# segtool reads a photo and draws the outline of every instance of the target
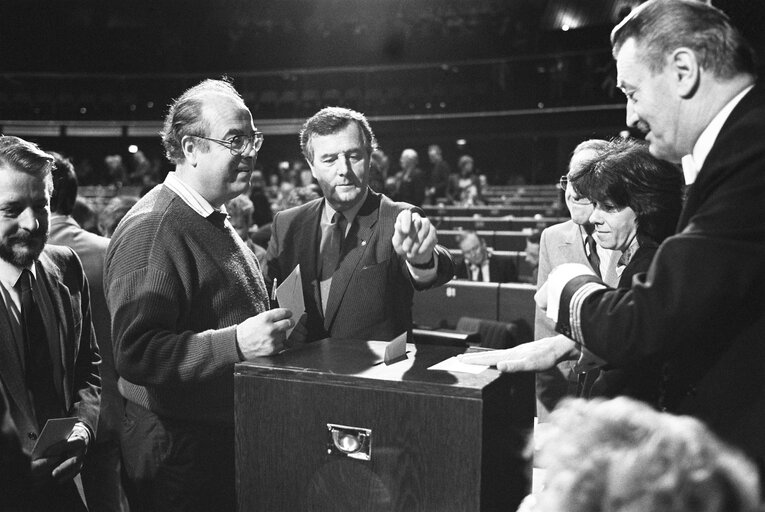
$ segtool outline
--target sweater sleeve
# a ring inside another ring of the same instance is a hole
[[[212,377],[224,371],[231,371],[231,365],[239,361],[236,345],[236,325],[214,330],[195,332],[188,330],[177,331],[175,327],[179,314],[179,296],[177,286],[173,279],[159,271],[148,269],[143,269],[121,277],[110,286],[110,303],[116,305],[112,313],[115,361],[118,373],[133,384],[144,385],[178,384],[197,381]]]

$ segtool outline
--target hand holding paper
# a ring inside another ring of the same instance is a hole
[[[274,290],[280,307],[288,309],[292,312],[293,324],[286,332],[286,337],[289,338],[298,322],[305,313],[305,304],[304,300],[300,265],[298,264],[282,283]]]

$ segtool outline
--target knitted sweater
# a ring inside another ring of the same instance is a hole
[[[218,227],[197,213],[167,187],[158,186],[138,202],[121,222],[110,243],[106,256],[104,284],[111,318],[115,363],[120,378],[119,388],[124,397],[163,416],[194,421],[233,423],[233,365],[240,360],[236,342],[236,325],[268,308],[267,293],[259,266],[254,256],[231,227]]]

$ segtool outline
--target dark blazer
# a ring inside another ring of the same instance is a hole
[[[51,341],[51,350],[54,368],[54,381],[59,399],[67,415],[78,418],[95,433],[99,415],[100,395],[100,378],[98,373],[99,355],[91,320],[88,284],[80,262],[71,248],[47,245],[36,264],[37,279],[47,290],[53,306],[59,327],[55,342]],[[0,379],[8,396],[10,413],[18,431],[25,451],[31,452],[39,433],[27,392],[19,353],[7,311],[4,307],[0,314]]]
[[[601,369],[590,370],[587,376],[585,386],[589,386],[590,378],[594,380],[590,389],[585,389],[583,393],[587,398],[625,396],[641,400],[650,404],[657,404],[660,398],[661,386],[661,362],[653,359],[647,359],[624,367],[616,368],[607,366]],[[657,243],[645,242],[635,253],[625,267],[619,279],[618,287],[629,289],[635,276],[647,271],[658,248]],[[591,378],[590,372],[594,373]]]
[[[102,397],[99,418],[99,442],[117,438],[124,413],[123,400],[117,388],[117,375],[115,369],[111,338],[111,323],[103,288],[103,278],[104,260],[110,239],[84,230],[71,216],[51,216],[50,225],[49,243],[71,247],[80,259],[89,284],[91,311],[91,316],[102,361],[99,370],[102,387]]]
[[[622,365],[656,356],[663,361],[662,406],[673,412],[693,415],[705,421],[718,435],[741,448],[765,469],[765,260],[765,137],[765,89],[758,85],[741,100],[724,124],[695,182],[690,188],[678,225],[678,233],[662,242],[647,273],[635,277],[631,289],[598,291],[589,295],[581,306],[582,341],[587,348],[611,364]],[[561,298],[558,331],[572,334],[569,311],[572,294],[591,278],[581,277],[572,280],[565,288]]]
[[[506,283],[518,281],[518,273],[515,265],[510,259],[496,256],[489,256],[489,275],[491,282]],[[466,260],[462,257],[455,266],[456,270],[455,277],[459,279],[464,279],[469,280],[471,275]]]
[[[282,282],[296,266],[300,264],[307,318],[308,341],[331,337],[335,338],[389,340],[412,328],[411,308],[414,291],[420,288],[411,277],[404,258],[395,253],[392,243],[395,220],[400,212],[414,207],[405,203],[395,203],[385,196],[369,190],[368,195],[346,237],[343,246],[343,259],[333,277],[328,299],[326,317],[322,314],[317,275],[317,268],[320,240],[320,219],[324,199],[316,199],[306,204],[277,213],[272,224],[272,234],[267,253],[266,274],[268,280]],[[429,287],[439,286],[450,280],[455,273],[449,251],[437,245],[438,265],[437,279]]]

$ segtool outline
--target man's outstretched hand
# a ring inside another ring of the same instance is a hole
[[[459,355],[458,357],[461,362],[470,364],[496,366],[498,370],[508,373],[531,371],[542,371],[552,368],[559,362],[578,358],[579,351],[574,341],[562,334],[519,345],[509,349],[486,351]]]

